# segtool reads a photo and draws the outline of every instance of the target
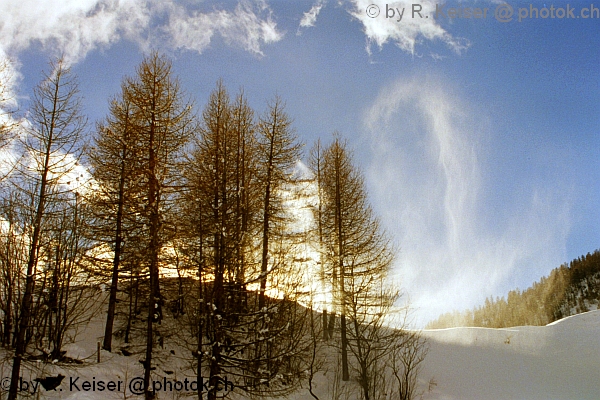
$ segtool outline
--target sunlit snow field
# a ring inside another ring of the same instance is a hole
[[[596,310],[566,318],[543,327],[520,327],[499,329],[479,328],[457,328],[422,331],[428,339],[430,348],[419,379],[422,399],[439,400],[598,400],[600,392],[600,311]],[[101,362],[97,363],[96,345],[103,330],[104,316],[99,314],[89,325],[80,331],[75,343],[66,346],[68,356],[84,360],[84,365],[27,363],[22,374],[24,380],[30,381],[37,377],[61,374],[66,376],[56,391],[46,392],[39,385],[33,398],[48,399],[112,399],[135,398],[128,389],[118,392],[82,390],[82,381],[124,381],[123,387],[134,378],[143,376],[142,366],[138,361],[142,356],[142,350],[128,357],[119,354],[119,345],[112,354],[101,350]],[[189,368],[189,354],[177,341],[177,333],[165,344],[165,348],[156,350],[157,367],[154,379],[193,380],[193,373]],[[332,400],[332,380],[334,372],[316,374],[313,384],[314,392],[323,400]],[[3,389],[10,371],[9,354],[3,351],[2,364]],[[174,391],[159,393],[159,399],[198,398]],[[292,400],[311,399],[306,385],[288,397]],[[360,399],[360,391],[354,382],[346,383],[351,400]],[[245,399],[244,394],[234,389],[231,399]],[[330,356],[335,357],[335,349],[329,346]],[[80,390],[69,384],[77,378],[76,385]]]

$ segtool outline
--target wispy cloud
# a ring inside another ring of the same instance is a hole
[[[62,56],[67,65],[82,61],[92,50],[108,48],[123,39],[136,43],[145,51],[152,49],[167,51],[174,49],[183,49],[200,53],[210,46],[212,38],[219,34],[228,45],[237,47],[256,55],[262,55],[262,46],[282,39],[283,35],[278,29],[270,8],[264,0],[240,0],[234,7],[226,3],[228,9],[200,4],[196,1],[176,0],[75,0],[67,1],[45,0],[1,0],[0,13],[2,17],[0,24],[0,126],[10,124],[15,131],[28,123],[26,116],[17,121],[11,111],[18,107],[17,100],[18,86],[21,76],[19,72],[21,53],[31,47],[39,46],[52,56]],[[2,160],[12,160],[17,152],[10,143],[1,149]],[[0,176],[8,169],[4,164],[0,164]],[[205,7],[205,12],[198,11],[198,7]]]
[[[211,38],[214,34],[220,34],[229,45],[239,46],[245,50],[258,55],[262,55],[261,45],[276,42],[282,39],[283,34],[278,31],[270,8],[264,3],[254,6],[246,1],[241,1],[233,11],[217,10],[207,13],[194,12],[191,16],[183,6],[173,5],[168,24],[165,29],[173,47],[186,49],[201,52],[209,46]]]
[[[514,193],[509,204],[498,204],[493,182],[489,181],[489,161],[484,158],[492,133],[489,123],[449,89],[450,85],[437,79],[423,76],[410,80],[400,79],[381,90],[377,99],[365,114],[365,130],[373,152],[373,160],[368,171],[368,177],[377,208],[388,228],[395,234],[401,249],[397,264],[397,271],[414,305],[419,311],[421,323],[453,309],[465,309],[481,304],[488,295],[501,295],[513,287],[514,274],[541,277],[563,260],[570,219],[570,203],[564,187],[548,188],[534,184],[523,193]],[[526,274],[520,268],[528,268]]]
[[[366,49],[370,54],[373,44],[380,48],[389,41],[408,53],[414,54],[417,44],[423,40],[443,42],[457,54],[469,47],[469,40],[454,37],[439,25],[434,18],[426,14],[435,8],[436,0],[423,0],[418,3],[422,8],[423,18],[413,18],[408,15],[412,12],[413,1],[397,1],[379,5],[376,12],[372,9],[367,13],[367,8],[377,3],[370,0],[352,0],[351,15],[361,22],[367,39]],[[386,11],[388,7],[394,11],[394,17],[386,18]],[[400,10],[404,10],[402,20],[398,22]]]
[[[437,0],[424,0],[418,3],[407,0],[384,3],[369,0],[339,0],[338,5],[346,9],[349,14],[361,23],[366,37],[366,51],[371,55],[374,45],[380,49],[387,43],[394,44],[404,51],[414,54],[418,44],[424,41],[439,41],[445,44],[454,52],[460,53],[469,47],[470,43],[467,39],[454,37],[438,24],[428,13],[436,8]],[[310,10],[304,13],[299,25],[298,32],[300,35],[301,29],[315,26],[320,12],[328,3],[324,0],[317,0],[312,6]],[[413,4],[420,6],[422,18],[418,17],[412,18],[412,12]]]
[[[25,0],[5,0],[0,3],[0,15],[4,16],[0,29],[0,42],[3,50],[10,54],[16,54],[34,44],[39,44],[44,48],[63,55],[68,63],[77,62],[94,49],[107,47],[122,39],[133,41],[144,48],[165,45],[201,52],[209,46],[212,37],[216,34],[221,35],[227,43],[260,55],[262,45],[280,40],[284,36],[278,30],[268,6],[263,0],[253,2],[242,0],[231,10],[214,8],[206,13],[191,9],[191,5],[171,0],[83,0],[77,1]],[[156,32],[160,32],[162,37],[157,37]]]
[[[6,0],[0,3],[0,15],[3,15],[3,23],[0,27],[0,43],[9,54],[14,54],[38,42],[45,48],[64,55],[67,61],[74,62],[85,56],[90,50],[111,44],[123,37],[137,41],[149,23],[152,4],[136,0],[123,0],[119,1],[103,0],[72,1]]]
[[[302,18],[300,22],[300,28],[306,28],[315,26],[316,21],[319,14],[321,10],[326,3],[326,0],[317,0],[317,2],[313,5],[309,11],[304,13]]]

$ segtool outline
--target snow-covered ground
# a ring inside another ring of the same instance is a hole
[[[521,327],[501,329],[473,328],[457,328],[423,331],[431,346],[420,377],[423,400],[600,400],[600,311],[592,311],[566,318],[544,327]],[[37,377],[62,374],[66,377],[56,391],[46,392],[40,386],[35,386],[35,395],[28,398],[51,399],[113,399],[136,398],[126,386],[134,379],[144,375],[139,360],[142,356],[143,347],[130,349],[136,353],[128,357],[119,354],[102,351],[100,364],[96,359],[96,347],[102,333],[103,315],[99,315],[79,335],[76,343],[65,346],[70,357],[84,359],[84,365],[27,363],[22,375],[31,395],[36,383],[32,380]],[[165,340],[165,349],[157,349],[155,357],[158,361],[156,375],[171,381],[184,381],[189,370],[188,356],[181,347],[170,346]],[[332,380],[334,373],[318,374],[313,385],[321,400],[332,400]],[[10,367],[10,355],[5,352],[1,360],[3,398],[5,397]],[[306,385],[288,398],[295,400],[311,399]],[[181,391],[161,392],[159,399],[194,398],[184,396]],[[351,393],[349,400],[360,399],[358,387],[350,382],[347,386]],[[106,390],[110,381],[115,381],[115,391]],[[242,393],[233,396],[236,400],[245,398]],[[104,381],[104,390],[99,390],[99,381]],[[120,391],[116,390],[118,382],[122,382]],[[91,382],[85,391],[85,381]]]
[[[592,311],[565,318],[543,327],[520,327],[501,329],[473,328],[457,328],[424,331],[424,335],[429,338],[430,348],[422,374],[423,379],[433,378],[438,385],[423,399],[453,400],[600,400],[600,311]]]

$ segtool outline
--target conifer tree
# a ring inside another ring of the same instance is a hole
[[[362,175],[353,164],[351,155],[344,141],[336,134],[332,143],[323,151],[322,174],[323,205],[321,215],[327,267],[331,272],[334,298],[340,314],[341,336],[342,380],[349,380],[349,369],[348,354],[349,346],[355,346],[353,351],[358,354],[361,350],[361,341],[365,339],[361,329],[371,322],[373,317],[392,304],[396,296],[382,296],[381,286],[393,261],[393,254],[389,239],[381,228],[368,203]],[[349,322],[354,324],[352,341],[349,340]]]
[[[146,352],[144,381],[147,399],[153,396],[149,388],[153,342],[153,324],[161,322],[163,299],[160,292],[159,269],[161,262],[161,251],[166,242],[167,228],[171,225],[170,211],[178,191],[180,175],[179,170],[179,159],[196,126],[191,104],[181,89],[178,81],[172,74],[172,64],[166,57],[154,52],[145,58],[137,69],[136,76],[125,80],[124,95],[129,103],[131,128],[136,141],[132,151],[136,154],[133,168],[134,174],[139,174],[136,191],[142,194],[143,200],[140,211],[145,230],[146,266],[150,277],[146,337]]]
[[[21,300],[20,312],[15,343],[15,351],[8,399],[13,400],[17,399],[20,368],[27,345],[27,335],[32,319],[33,295],[38,262],[45,256],[40,252],[43,241],[44,231],[50,225],[49,218],[60,214],[60,209],[68,205],[69,190],[65,189],[66,179],[75,169],[80,151],[79,146],[86,127],[86,120],[81,113],[81,101],[78,95],[78,85],[76,79],[61,59],[50,63],[51,72],[44,75],[43,81],[34,89],[34,95],[30,117],[31,125],[22,144],[26,155],[18,173],[22,180],[19,185],[20,190],[31,190],[23,197],[31,199],[29,206],[31,218],[29,231],[30,237],[24,290]]]
[[[14,135],[13,131],[16,127],[16,122],[13,118],[15,111],[15,101],[11,92],[10,83],[12,77],[11,72],[11,65],[8,59],[0,60],[0,149],[4,148],[10,141]]]
[[[214,389],[209,392],[209,398],[215,398],[222,366],[222,343],[224,343],[224,325],[228,317],[225,301],[227,279],[233,271],[227,269],[233,267],[235,254],[234,229],[236,220],[233,213],[237,194],[232,190],[234,177],[234,139],[231,128],[231,109],[229,96],[222,82],[219,81],[216,89],[212,92],[208,103],[203,112],[200,133],[186,170],[186,185],[188,189],[186,209],[191,218],[188,228],[188,236],[192,243],[192,249],[196,249],[195,261],[198,265],[199,291],[198,343],[196,353],[198,360],[197,372],[200,377],[203,349],[203,334],[212,337],[209,363],[210,367],[209,385]],[[206,272],[214,278],[209,292],[205,294],[203,280]]]
[[[110,244],[113,252],[110,290],[105,331],[103,342],[103,349],[111,352],[114,321],[115,317],[119,276],[127,236],[135,227],[131,217],[139,207],[136,207],[135,199],[140,197],[135,194],[136,181],[140,176],[140,172],[135,170],[135,139],[134,132],[131,128],[132,124],[131,106],[124,87],[120,96],[112,100],[109,107],[109,115],[106,120],[98,124],[95,141],[88,154],[91,166],[91,173],[97,185],[89,196],[94,212],[94,218],[91,222],[94,239],[100,244]],[[133,246],[134,241],[130,240],[126,246]]]
[[[277,223],[281,221],[281,206],[276,193],[289,179],[292,168],[300,158],[302,145],[298,140],[291,126],[292,121],[285,111],[285,105],[281,98],[277,96],[269,105],[265,115],[260,119],[258,128],[259,136],[260,162],[263,168],[260,176],[263,194],[262,213],[262,249],[260,279],[259,310],[265,306],[265,294],[269,271],[269,243],[276,229]]]
[[[292,372],[302,367],[308,344],[303,342],[307,327],[305,310],[296,307],[289,299],[291,295],[282,284],[277,286],[284,299],[268,299],[259,285],[267,274],[261,274],[262,263],[266,164],[264,166],[265,142],[257,138],[262,119],[256,125],[242,91],[233,102],[223,84],[220,80],[202,114],[202,121],[198,137],[185,169],[186,191],[182,214],[186,214],[184,254],[198,270],[198,302],[194,303],[197,344],[194,354],[197,359],[197,374],[204,367],[208,369],[210,389],[208,399],[217,399],[221,377],[227,376],[234,380],[236,389],[254,394],[283,394],[289,392],[297,380]],[[286,255],[281,241],[283,225],[273,223],[274,216],[281,218],[280,208],[273,207],[278,201],[280,183],[274,184],[276,176],[282,183],[283,173],[277,167],[282,144],[273,139],[271,163],[273,172],[271,182],[269,238],[277,236],[277,241],[267,246],[267,256],[279,266]],[[283,384],[279,380],[283,373],[293,376]],[[279,103],[275,118],[283,120]],[[258,286],[258,294],[251,291],[254,285]]]
[[[316,188],[317,195],[316,204],[313,209],[313,217],[315,221],[316,229],[316,239],[318,251],[319,278],[321,289],[321,295],[323,299],[322,308],[322,325],[323,339],[328,340],[330,336],[328,313],[327,294],[331,294],[328,285],[326,276],[325,255],[325,249],[323,231],[323,209],[324,203],[322,179],[323,157],[323,147],[319,138],[315,143],[310,152],[309,166],[313,173],[314,184]],[[330,317],[332,322],[335,320],[333,312]]]

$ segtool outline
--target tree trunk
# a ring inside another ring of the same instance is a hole
[[[335,188],[335,199],[337,230],[338,258],[339,262],[339,277],[341,308],[341,325],[342,367],[342,381],[349,381],[348,359],[347,350],[348,342],[347,338],[346,315],[345,271],[344,268],[344,233],[342,227],[342,216],[341,181],[339,160],[336,159],[336,166],[335,171],[336,175]]]
[[[197,389],[198,399],[202,400],[203,386],[201,383],[203,378],[202,375],[202,357],[203,335],[204,326],[203,321],[205,317],[205,302],[203,290],[203,284],[202,280],[203,270],[202,266],[203,264],[202,245],[201,243],[200,258],[201,260],[198,266],[198,298],[199,302],[198,313],[197,351],[196,349],[197,365]]]
[[[48,133],[48,137],[45,146],[44,166],[42,170],[38,203],[33,228],[34,228],[30,246],[29,257],[26,273],[26,283],[21,306],[21,316],[18,327],[15,354],[13,364],[8,400],[16,400],[17,396],[21,362],[26,349],[26,331],[29,327],[33,289],[34,289],[34,272],[37,261],[38,248],[40,237],[42,219],[44,214],[47,194],[47,185],[51,152],[53,144],[53,129],[55,125],[58,104],[59,86],[57,81],[54,88],[53,106],[50,124],[51,129]],[[57,76],[59,80],[60,75]]]
[[[124,191],[126,175],[127,144],[124,144],[122,151],[120,175],[118,191],[118,205],[116,217],[115,243],[112,274],[109,300],[103,345],[103,349],[110,352],[112,348],[112,340],[116,303],[118,287],[119,269],[121,255],[122,237],[122,225],[124,202]],[[126,108],[126,117],[124,131],[126,133],[128,128],[127,123],[128,110]]]
[[[267,163],[267,168],[264,203],[263,218],[263,236],[262,247],[261,270],[261,274],[259,300],[259,310],[263,309],[265,305],[265,295],[267,279],[268,265],[269,235],[270,212],[271,204],[271,186],[273,167],[274,145],[276,132],[277,118],[276,120],[277,114],[275,114],[275,118],[273,122],[269,146],[269,153]]]
[[[327,312],[327,308],[323,309],[322,319],[323,333],[323,340],[327,341],[329,339],[327,323],[328,323]]]

